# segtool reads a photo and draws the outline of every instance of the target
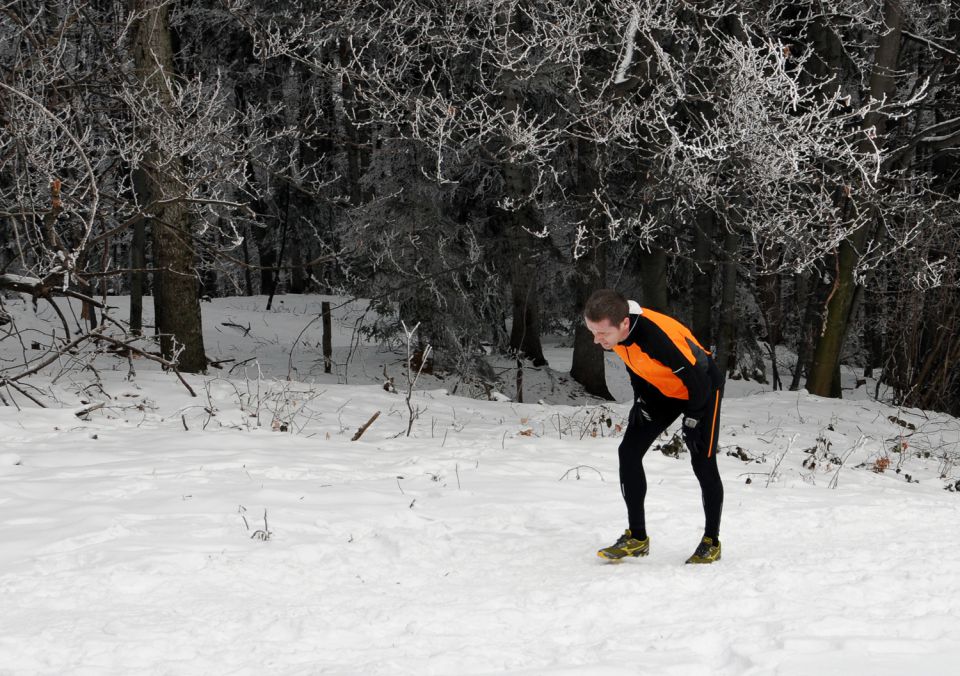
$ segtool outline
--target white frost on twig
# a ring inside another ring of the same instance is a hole
[[[614,83],[620,84],[627,80],[627,73],[632,63],[634,51],[634,39],[638,29],[639,17],[639,13],[638,8],[634,7],[624,35],[624,49],[623,56],[616,72]]]

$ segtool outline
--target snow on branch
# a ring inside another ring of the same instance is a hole
[[[626,82],[628,78],[627,75],[633,61],[634,51],[634,40],[638,29],[639,19],[639,9],[634,7],[631,12],[629,21],[624,33],[623,43],[622,58],[617,68],[614,78],[614,83],[618,84]]]

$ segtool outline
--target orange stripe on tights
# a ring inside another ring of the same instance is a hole
[[[711,457],[714,444],[717,419],[717,413],[719,405],[720,391],[717,390],[714,410],[711,428],[711,433],[707,457]]]

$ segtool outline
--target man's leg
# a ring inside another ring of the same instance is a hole
[[[719,541],[719,531],[723,500],[723,487],[717,464],[717,443],[719,432],[720,405],[722,400],[722,388],[713,393],[709,415],[704,419],[699,421],[698,426],[704,433],[699,443],[691,443],[689,436],[687,445],[690,452],[693,469],[700,485],[705,518],[705,528],[704,535],[711,538],[715,543]]]
[[[647,539],[644,504],[647,488],[646,480],[642,462],[644,455],[656,439],[678,416],[669,417],[653,416],[650,420],[641,414],[635,407],[631,412],[627,428],[619,447],[620,479],[622,493],[627,507],[629,528],[633,537],[639,540]]]

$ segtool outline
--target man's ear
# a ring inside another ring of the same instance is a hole
[[[620,325],[619,324],[619,329],[622,331],[629,330],[630,322],[630,318],[628,314],[622,321]]]

